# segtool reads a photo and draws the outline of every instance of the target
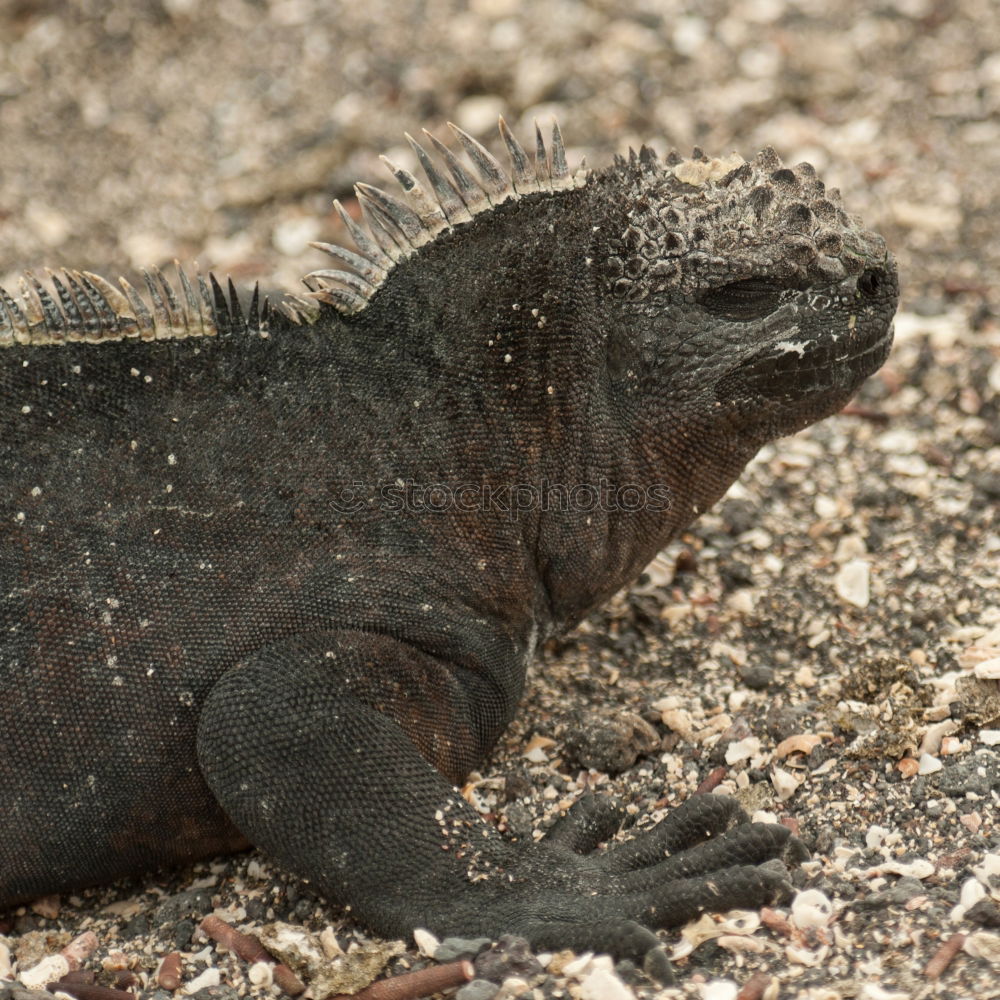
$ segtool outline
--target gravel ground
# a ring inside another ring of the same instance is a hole
[[[518,0],[334,3],[317,0],[169,0],[108,4],[93,0],[9,0],[0,11],[0,279],[7,285],[22,270],[66,265],[133,276],[138,266],[194,259],[236,278],[288,290],[320,263],[306,241],[341,238],[330,197],[349,198],[353,180],[384,181],[379,152],[409,164],[402,133],[452,120],[485,137],[501,111],[522,136],[533,118],[557,114],[574,156],[599,166],[630,144],[749,154],[770,143],[788,160],[808,159],[894,247],[905,283],[893,357],[847,413],[764,450],[727,498],[601,612],[545,651],[516,724],[466,792],[512,831],[541,830],[583,787],[616,791],[642,823],[708,782],[796,828],[814,854],[795,874],[798,905],[702,923],[664,937],[682,979],[675,991],[661,989],[629,966],[562,954],[529,961],[511,942],[476,959],[479,981],[463,988],[461,1000],[493,1000],[484,978],[507,982],[498,997],[789,997],[1000,998],[1000,683],[1000,328],[995,320],[1000,244],[993,236],[1000,198],[1000,17],[992,0],[889,0],[877,5],[819,0],[722,2]],[[376,974],[433,965],[434,942],[402,952],[379,941],[253,853],[25,907],[0,920],[0,932],[28,983],[35,963],[89,929],[98,935],[87,965],[112,984],[116,969],[132,968],[144,996],[167,1000],[150,975],[165,954],[181,953],[181,980],[202,1000],[274,995],[270,971],[214,946],[196,926],[209,912],[264,936],[296,965],[315,993],[356,990]],[[930,963],[948,941],[962,945],[939,974]]]

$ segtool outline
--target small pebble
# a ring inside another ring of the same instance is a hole
[[[944,765],[939,759],[927,753],[922,753],[919,758],[918,774],[923,775],[928,775],[942,770]]]
[[[413,937],[419,953],[426,958],[435,958],[440,947],[441,943],[437,937],[429,931],[423,928],[416,928],[413,933]]]
[[[255,986],[266,989],[272,985],[273,981],[273,971],[274,967],[273,963],[263,961],[252,963],[247,972],[247,979]]]
[[[743,684],[752,690],[758,691],[766,689],[774,680],[774,672],[773,668],[763,665],[752,665],[743,669],[740,674],[740,678]]]
[[[482,937],[474,938],[449,937],[441,941],[433,955],[436,961],[445,963],[465,958],[471,959],[490,946],[492,942],[490,938]]]
[[[725,759],[727,764],[732,765],[751,758],[760,753],[761,745],[760,739],[751,735],[742,740],[729,743],[726,750]]]
[[[864,559],[852,559],[844,564],[838,571],[834,580],[835,589],[838,596],[845,601],[859,608],[864,608],[868,606],[870,598],[870,567],[868,561]]]
[[[982,930],[968,935],[962,949],[974,957],[986,960],[996,966],[1000,966],[1000,935]]]
[[[1000,679],[1000,657],[995,657],[976,664],[973,670],[974,675],[981,680],[995,680]]]
[[[803,779],[797,777],[791,773],[779,767],[773,767],[771,774],[771,782],[781,802],[791,798],[802,783]]]
[[[830,923],[834,913],[833,905],[830,899],[823,893],[815,889],[811,889],[800,892],[796,895],[791,904],[791,922],[803,930],[825,927]]]
[[[965,918],[984,927],[991,928],[1000,928],[1000,906],[990,898],[983,898],[970,907],[965,914]]]
[[[528,994],[530,989],[529,983],[523,978],[515,976],[504,979],[495,995],[495,1000],[518,1000]]]
[[[182,988],[182,992],[186,994],[193,994],[205,988],[219,986],[221,982],[221,974],[219,968],[211,966],[197,976],[183,984]]]
[[[60,954],[47,956],[34,966],[18,974],[19,981],[28,989],[38,989],[58,980],[68,972],[70,967],[66,958]]]
[[[635,993],[612,971],[599,968],[588,974],[580,983],[578,995],[579,1000],[635,1000]]]
[[[483,979],[474,979],[461,987],[455,995],[455,1000],[494,1000],[500,989],[499,985]]]
[[[660,737],[656,730],[640,716],[626,711],[612,712],[602,711],[585,715],[567,734],[565,741],[565,753],[582,768],[591,768],[611,774],[617,774],[632,766],[640,756],[651,753],[660,747]]]
[[[477,977],[500,983],[512,976],[522,976],[529,977],[541,974],[545,971],[532,953],[530,946],[525,939],[512,935],[504,935],[489,949],[478,955],[474,962]]]
[[[736,1000],[738,993],[738,985],[728,980],[713,980],[713,981],[699,985],[701,1000]]]

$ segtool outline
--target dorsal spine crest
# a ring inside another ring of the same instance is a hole
[[[363,310],[394,268],[437,237],[506,202],[529,194],[569,189],[587,182],[584,168],[571,175],[559,126],[554,121],[548,148],[536,121],[534,155],[530,158],[501,117],[498,129],[511,163],[509,175],[486,148],[458,126],[447,123],[466,153],[466,164],[429,132],[424,133],[447,169],[439,169],[425,147],[406,134],[429,186],[385,157],[381,157],[402,190],[403,198],[362,182],[354,187],[365,224],[355,222],[339,201],[333,201],[356,249],[318,242],[310,244],[345,266],[314,271],[302,278],[307,290],[302,296],[288,296],[280,306],[293,323],[312,322],[322,301],[346,316]],[[0,286],[0,347],[25,344],[34,346],[75,342],[96,343],[129,339],[157,340],[212,336],[240,329],[266,335],[269,309],[266,299],[259,305],[256,287],[248,314],[244,316],[230,281],[225,292],[212,274],[192,282],[177,262],[179,286],[176,290],[157,267],[142,272],[143,294],[123,277],[115,285],[97,275],[78,271],[49,272],[50,289],[29,272],[21,279],[17,299]]]
[[[30,271],[21,279],[19,299],[0,287],[0,347],[56,345],[71,342],[98,343],[130,339],[163,340],[213,336],[241,329],[266,336],[269,316],[268,301],[261,303],[255,286],[248,314],[244,315],[231,280],[225,293],[213,275],[197,274],[197,288],[192,284],[181,265],[175,261],[180,287],[176,290],[158,267],[142,271],[148,301],[124,278],[118,278],[118,288],[97,274],[68,269],[48,274],[55,296]]]
[[[310,244],[352,269],[323,269],[312,272],[303,279],[309,291],[305,297],[327,303],[345,315],[362,311],[393,268],[435,238],[508,201],[541,191],[568,189],[586,181],[584,170],[571,175],[559,126],[554,121],[548,149],[536,122],[534,158],[528,156],[501,116],[498,129],[511,162],[509,175],[484,146],[455,124],[447,124],[464,148],[468,163],[463,163],[450,149],[425,130],[425,134],[447,169],[447,174],[438,167],[426,149],[407,133],[406,137],[429,184],[426,188],[414,175],[383,156],[383,161],[402,189],[405,201],[367,183],[354,186],[367,229],[353,221],[338,200],[334,203],[355,244],[356,251],[325,243]]]

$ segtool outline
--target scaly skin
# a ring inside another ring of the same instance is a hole
[[[759,905],[780,892],[784,828],[749,824],[729,799],[698,796],[639,838],[608,852],[589,854],[617,820],[611,805],[587,800],[542,844],[506,842],[452,787],[485,757],[512,716],[538,641],[575,623],[638,573],[663,545],[722,494],[761,445],[838,410],[887,356],[897,295],[896,268],[881,240],[848,218],[807,168],[785,169],[769,150],[750,163],[634,157],[574,185],[552,154],[535,191],[520,172],[521,196],[470,211],[429,239],[391,204],[381,222],[399,243],[423,244],[393,260],[372,244],[354,267],[374,265],[362,295],[335,291],[336,277],[313,278],[318,314],[243,313],[218,290],[173,306],[155,278],[149,313],[96,280],[65,276],[62,300],[0,298],[0,647],[0,906],[255,843],[383,935],[521,932],[537,946],[609,949],[621,955],[659,954],[650,929],[678,924],[704,910]]]

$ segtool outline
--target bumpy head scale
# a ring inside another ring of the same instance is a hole
[[[604,273],[608,291],[634,301],[672,288],[686,293],[710,286],[712,277],[725,273],[727,282],[764,275],[787,284],[830,284],[861,271],[874,260],[886,257],[884,241],[842,210],[839,191],[826,188],[809,163],[787,168],[773,149],[767,147],[748,162],[736,154],[723,158],[707,158],[697,149],[689,160],[672,153],[663,163],[645,146],[638,155],[617,162],[624,203],[629,206],[626,226],[611,246]]]

